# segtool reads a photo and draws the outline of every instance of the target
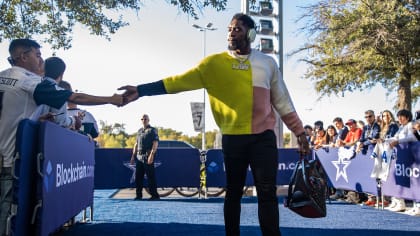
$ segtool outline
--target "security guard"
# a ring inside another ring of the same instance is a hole
[[[154,159],[158,145],[159,138],[157,129],[149,125],[149,116],[146,114],[144,114],[141,119],[143,126],[138,131],[136,142],[133,148],[133,151],[130,163],[133,164],[136,159],[136,196],[134,200],[142,200],[142,194],[144,175],[146,173],[148,180],[148,185],[151,196],[150,200],[160,200],[159,196],[157,192],[157,187],[155,174]]]

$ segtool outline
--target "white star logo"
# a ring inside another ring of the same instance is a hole
[[[134,164],[129,163],[131,162],[127,162],[123,163],[124,166],[128,168],[133,172],[130,180],[130,183],[133,183],[135,181],[136,169],[136,165]]]
[[[348,166],[351,162],[352,161],[347,161],[339,157],[337,161],[331,161],[336,168],[337,168],[336,176],[336,180],[337,182],[339,178],[341,175],[348,184],[348,180],[346,170]]]
[[[347,175],[346,170],[348,166],[351,162],[350,160],[355,157],[356,153],[355,152],[355,146],[353,146],[349,148],[341,147],[338,150],[338,160],[336,161],[332,161],[333,165],[337,168],[336,178],[336,182],[338,180],[341,175],[348,184],[348,179]]]
[[[133,172],[131,177],[130,179],[130,183],[134,183],[135,182],[136,170],[136,164],[131,164],[130,162],[127,162],[123,163],[124,166],[128,168]],[[154,163],[154,167],[156,168],[160,166],[161,165],[163,164],[159,161],[155,161]],[[145,177],[147,178],[146,174]]]

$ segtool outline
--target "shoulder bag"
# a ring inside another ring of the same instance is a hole
[[[288,189],[288,195],[285,201],[285,206],[294,212],[304,217],[311,218],[318,218],[326,216],[327,181],[326,175],[321,163],[317,160],[308,160],[302,155],[300,159],[296,164],[296,167],[291,177]]]

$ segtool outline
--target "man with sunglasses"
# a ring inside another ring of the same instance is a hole
[[[138,131],[135,146],[134,144],[132,155],[130,162],[132,164],[136,163],[136,174],[135,178],[136,186],[136,196],[134,200],[141,200],[143,188],[144,174],[146,174],[148,181],[148,186],[151,197],[149,200],[159,200],[160,198],[157,191],[157,187],[155,173],[154,160],[158,145],[159,138],[157,129],[153,127],[149,124],[149,116],[146,114],[144,114],[141,119],[143,126]]]
[[[373,110],[366,110],[365,113],[366,125],[363,127],[362,134],[359,140],[357,147],[356,152],[358,152],[362,151],[362,153],[366,153],[369,146],[372,145],[376,144],[376,142],[380,135],[380,127],[378,123],[376,121],[376,117]]]

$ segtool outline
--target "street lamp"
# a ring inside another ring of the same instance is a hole
[[[199,31],[203,32],[203,58],[206,57],[206,32],[209,31],[213,31],[217,29],[217,28],[212,27],[213,24],[210,21],[205,27],[195,24],[191,25]],[[206,149],[205,145],[206,141],[205,134],[205,107],[206,95],[206,91],[204,88],[203,93],[203,97],[204,109],[202,119],[203,119],[202,138],[202,150],[204,150]]]

